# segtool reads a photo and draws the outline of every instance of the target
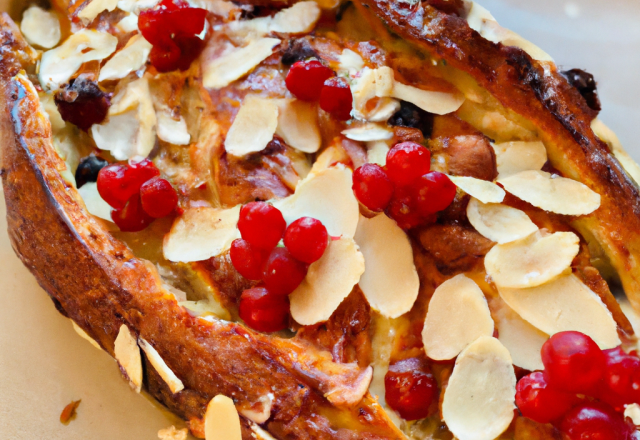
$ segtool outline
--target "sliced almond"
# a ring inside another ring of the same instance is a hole
[[[570,274],[560,276],[549,282],[536,287],[521,289],[498,287],[500,295],[508,305],[524,319],[543,332],[550,335],[563,331],[573,330],[588,334],[603,349],[612,348],[620,344],[616,323],[611,314],[598,295],[593,292],[574,275]]]
[[[362,70],[365,66],[364,61],[361,56],[357,53],[349,49],[344,48],[342,52],[338,57],[339,66],[338,71],[346,72],[350,75],[354,75],[358,72]]]
[[[542,171],[528,170],[506,177],[497,179],[499,183],[509,192],[520,199],[544,210],[565,215],[588,215],[600,207],[600,195],[581,183],[571,179],[565,178]]]
[[[544,236],[539,231],[523,239],[509,243],[496,245],[485,255],[485,267],[487,274],[491,276],[496,285],[502,287],[521,288],[538,286],[551,280],[569,269],[572,261],[579,252],[579,239],[577,235],[571,232],[558,232]]]
[[[424,90],[397,82],[396,81],[393,90],[392,97],[408,102],[412,103],[423,110],[439,115],[449,114],[459,109],[465,99],[463,94],[458,92],[454,93]]]
[[[271,31],[278,33],[299,34],[308,33],[312,31],[320,17],[320,9],[316,2],[312,1],[303,1],[296,4],[279,12],[274,16],[270,28]]]
[[[455,185],[466,193],[484,203],[500,203],[504,200],[505,194],[504,190],[494,183],[492,182],[465,176],[448,176]]]
[[[278,124],[278,109],[276,101],[268,99],[263,99],[248,95],[244,100],[230,128],[225,141],[225,148],[228,153],[239,157],[251,153],[263,150],[273,138]]]
[[[500,244],[504,244],[524,238],[537,231],[538,228],[523,211],[504,205],[491,203],[485,204],[472,197],[469,202],[467,208],[467,216],[469,221],[476,230],[485,237]]]
[[[250,426],[254,436],[257,440],[276,440],[274,437],[255,423],[251,423]]]
[[[123,18],[116,24],[116,28],[121,32],[126,33],[133,32],[138,30],[138,16],[132,14],[128,14]]]
[[[495,314],[496,322],[498,329],[498,338],[503,345],[508,349],[513,360],[513,364],[522,368],[532,371],[544,369],[541,357],[541,349],[543,345],[549,337],[547,334],[539,330],[521,317],[505,304]]]
[[[546,149],[543,143],[538,141],[534,142],[511,142],[492,144],[496,157],[497,169],[500,177],[504,177],[524,171],[529,170],[539,170],[543,167],[547,160],[547,156]]]
[[[169,427],[162,429],[157,432],[159,440],[187,440],[188,432],[188,428],[178,429],[173,425]]]
[[[394,72],[390,67],[386,66],[382,66],[374,71],[375,75],[375,84],[376,96],[381,98],[384,97],[389,97],[393,95],[396,83],[394,77]]]
[[[460,274],[446,281],[437,288],[430,300],[422,335],[425,350],[428,357],[435,360],[447,360],[455,358],[465,347],[481,336],[492,336],[494,329],[494,325],[486,299],[482,291],[475,282],[464,275]]]
[[[367,142],[367,161],[370,163],[374,163],[382,166],[386,166],[386,157],[390,149],[390,147],[386,141],[373,141],[371,142]]]
[[[140,347],[145,353],[150,363],[169,387],[172,393],[176,393],[184,389],[184,386],[182,382],[167,365],[153,346],[150,345],[146,340],[139,338],[138,342]]]
[[[312,173],[298,184],[294,195],[280,200],[274,201],[273,205],[280,209],[288,225],[298,219],[306,216],[318,219],[322,222],[331,236],[336,237],[353,237],[357,228],[359,216],[359,204],[352,191],[352,171],[342,166],[335,166]]]
[[[186,262],[201,261],[219,255],[229,249],[233,240],[239,237],[237,223],[239,218],[240,206],[225,209],[202,207],[188,209],[175,220],[169,233],[165,236],[163,244],[163,253],[167,260],[177,262]]]
[[[116,50],[118,38],[106,32],[87,29],[82,29],[69,37],[58,47],[43,53],[40,63],[38,76],[41,84],[46,90],[54,90],[68,81],[78,70],[83,63],[94,60],[101,60],[109,56]]]
[[[217,395],[208,403],[204,418],[205,440],[242,440],[240,420],[239,415],[235,406],[233,400],[223,395]]]
[[[122,79],[130,73],[139,69],[146,63],[151,50],[152,46],[142,35],[138,34],[132,37],[123,48],[114,55],[100,70],[99,81]]]
[[[152,8],[158,4],[162,0],[118,0],[118,9],[138,15],[142,10]]]
[[[84,23],[87,24],[94,20],[101,12],[105,11],[112,11],[116,8],[118,4],[118,0],[90,0],[82,9],[78,14],[78,17],[81,18]]]
[[[47,49],[54,47],[59,43],[61,36],[60,24],[57,15],[52,11],[47,11],[37,6],[33,5],[24,12],[22,20],[20,24],[20,30],[27,41],[31,44]]]
[[[332,240],[320,259],[310,265],[306,278],[296,290],[290,295],[291,309],[291,315],[297,322],[303,325],[311,325],[328,320],[342,302],[351,292],[365,269],[365,261],[356,244],[352,238],[345,237],[338,240]]]
[[[286,143],[300,151],[307,153],[314,153],[318,151],[321,145],[322,140],[318,123],[318,111],[315,104],[294,99],[282,99],[277,102],[278,108],[278,119],[276,133],[283,138]]]
[[[411,244],[405,232],[397,226],[396,222],[385,215],[379,215],[369,220],[361,215],[355,237],[365,260],[365,271],[359,281],[359,285],[372,308],[376,310],[386,317],[396,318],[409,311],[412,307],[418,295],[420,281],[414,263]]]
[[[78,191],[82,198],[89,213],[100,218],[111,222],[111,206],[102,198],[98,192],[96,182],[86,182]]]
[[[400,102],[398,100],[391,98],[380,98],[377,102],[374,108],[367,112],[366,119],[371,122],[385,122],[398,111],[400,110],[401,106]]]
[[[139,393],[141,389],[143,376],[142,363],[140,351],[137,342],[126,325],[122,324],[114,343],[114,356],[126,374],[134,390]]]
[[[496,438],[508,428],[514,416],[516,377],[508,350],[495,338],[488,336],[482,336],[465,348],[457,359],[444,394],[442,405],[442,417],[450,430],[458,440],[492,440]]]
[[[639,426],[640,426],[640,405],[636,403],[634,403],[626,405],[624,412],[624,417],[630,419],[634,425]]]
[[[170,113],[169,109],[162,109],[156,113],[157,119],[157,134],[160,139],[166,142],[176,145],[188,145],[190,141],[190,135],[187,127],[186,122],[181,115],[178,120],[174,119]]]
[[[366,108],[368,101],[376,97],[376,71],[367,67],[361,70],[360,75],[353,80],[350,86],[353,98],[353,108],[352,113],[357,119],[366,120]]]
[[[393,131],[385,125],[376,123],[367,123],[351,128],[342,131],[342,134],[351,140],[367,142],[372,141],[389,140],[393,138]]]
[[[101,346],[91,337],[80,327],[74,322],[76,321],[71,320],[72,326],[75,332],[81,337],[90,343],[91,345],[100,350],[102,350]]]
[[[262,38],[255,41],[253,41],[243,48],[235,49],[213,60],[205,61],[203,67],[203,84],[206,88],[217,89],[224,87],[247,74],[273,53],[273,48],[282,42],[278,39],[272,38]]]

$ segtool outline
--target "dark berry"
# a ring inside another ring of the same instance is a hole
[[[75,177],[77,188],[81,187],[88,182],[96,182],[98,177],[99,171],[103,168],[108,165],[107,161],[92,154],[81,160],[75,173]]]
[[[75,125],[79,128],[86,131],[94,124],[100,124],[106,117],[110,104],[108,97],[95,82],[82,78],[77,78],[71,80],[68,86],[67,86],[56,94],[54,99],[62,119]]]
[[[597,85],[593,75],[581,69],[572,69],[567,71],[562,71],[561,73],[573,87],[575,87],[578,91],[585,99],[590,108],[598,112],[601,110],[601,106],[597,91]]]
[[[401,108],[386,122],[391,126],[400,126],[420,129],[425,139],[429,139],[431,136],[433,128],[434,115],[423,110],[413,104],[405,101],[401,101]]]

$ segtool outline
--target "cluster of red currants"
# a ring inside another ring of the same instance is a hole
[[[338,120],[346,120],[350,119],[353,97],[348,82],[343,78],[336,76],[334,71],[317,60],[299,61],[291,66],[285,80],[287,88],[297,99],[310,102],[319,101],[320,108],[329,113]]]
[[[435,171],[430,171],[430,151],[422,145],[412,142],[402,142],[389,149],[384,167],[369,162],[355,170],[353,177],[353,190],[358,200],[366,207],[374,212],[385,211],[402,229],[409,229],[422,224],[434,221],[436,213],[445,209],[452,203],[456,194],[456,187],[445,174]]]
[[[567,331],[553,335],[543,346],[541,353],[545,371],[532,373],[522,378],[517,384],[516,403],[519,409],[524,416],[541,423],[553,423],[570,440],[596,439],[601,440],[624,440],[630,438],[634,428],[626,423],[622,414],[625,404],[640,403],[640,359],[632,354],[627,354],[619,347],[603,351],[589,336],[575,331]]]
[[[206,25],[207,10],[191,7],[185,0],[163,0],[154,8],[143,10],[139,16],[138,26],[144,38],[153,45],[149,58],[153,66],[160,72],[167,72],[178,69],[186,70],[202,51],[205,45],[205,39],[201,37]]]
[[[404,419],[410,421],[429,417],[430,406],[438,399],[438,388],[436,380],[426,364],[416,357],[402,360],[391,365],[385,376],[385,402]]]
[[[330,238],[324,225],[319,220],[309,217],[303,217],[291,223],[288,227],[282,213],[275,207],[265,202],[251,202],[241,207],[238,226],[242,238],[234,240],[231,246],[230,253],[231,262],[239,273],[247,279],[261,282],[257,286],[246,290],[242,293],[239,304],[239,314],[248,326],[258,331],[271,332],[285,329],[288,323],[289,309],[288,295],[294,291],[305,278],[309,265],[322,257]],[[278,246],[282,238],[285,247]]]
[[[139,162],[131,163],[113,163],[102,168],[98,174],[97,183],[97,188],[100,195],[113,209],[111,213],[112,219],[121,230],[127,232],[135,232],[143,230],[157,218],[161,218],[169,215],[176,209],[178,201],[178,194],[169,181],[160,177],[160,172],[150,160],[145,159]]]

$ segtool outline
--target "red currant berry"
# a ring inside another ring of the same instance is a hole
[[[546,341],[541,350],[542,360],[545,367],[545,375],[549,384],[560,390],[583,394],[589,394],[593,392],[596,385],[603,378],[605,367],[605,357],[603,352],[589,336],[576,331],[564,331],[556,334]]]
[[[386,214],[396,222],[400,228],[407,230],[417,226],[423,223],[423,218],[419,213],[417,209],[417,204],[415,198],[408,187],[396,187],[391,201],[385,210]]]
[[[252,246],[248,241],[241,239],[237,239],[232,242],[230,250],[230,256],[232,263],[237,271],[245,278],[252,280],[260,280],[262,277],[263,268],[268,254],[263,250]]]
[[[100,195],[108,204],[114,208],[122,208],[131,196],[130,188],[125,179],[125,173],[127,166],[123,164],[116,163],[105,166],[99,171],[97,181],[97,188]]]
[[[597,402],[587,402],[570,409],[563,418],[560,424],[560,431],[570,440],[625,440],[629,438],[631,431],[624,421],[623,417],[609,406],[603,403]]]
[[[423,146],[414,142],[403,142],[396,145],[387,152],[386,164],[386,168],[389,178],[397,185],[407,185],[430,170],[430,151]]]
[[[142,230],[149,226],[154,220],[154,218],[147,214],[143,209],[140,196],[137,194],[131,198],[123,208],[112,210],[111,217],[115,224],[124,232],[137,232]]]
[[[348,83],[344,78],[335,77],[326,80],[321,90],[319,105],[325,111],[329,113],[338,120],[347,120],[351,118],[352,101],[353,101],[351,90]]]
[[[606,365],[603,382],[598,393],[598,397],[618,409],[623,409],[625,404],[636,403],[640,403],[640,358],[626,353],[619,347],[608,350],[604,350]]]
[[[436,381],[426,366],[423,366],[421,360],[414,358],[400,361],[391,366],[385,376],[385,399],[388,405],[394,410],[399,413],[402,418],[406,420],[415,420],[424,418],[428,416],[431,404],[436,401],[438,390]]]
[[[325,226],[319,220],[309,217],[302,217],[289,225],[285,232],[284,243],[287,249],[294,258],[305,263],[310,264],[321,258],[328,244],[329,237]]]
[[[367,163],[356,169],[353,175],[353,190],[358,200],[369,209],[376,212],[384,210],[388,205],[393,195],[394,188],[393,184],[382,167],[376,164]]]
[[[292,65],[287,75],[285,82],[288,90],[297,98],[304,101],[317,101],[320,99],[321,91],[326,80],[334,76],[334,72],[330,68],[325,66],[320,62],[316,60],[298,61]]]
[[[556,389],[550,386],[546,381],[543,372],[534,372],[520,379],[516,387],[516,403],[523,416],[540,423],[548,423],[558,419],[564,415],[568,410],[580,401],[575,394],[567,393]]]
[[[249,327],[255,330],[265,332],[273,332],[282,330],[287,328],[288,319],[290,307],[288,298],[286,296],[276,295],[272,293],[266,288],[262,286],[258,286],[253,288],[245,290],[241,295],[239,303],[239,316]]]
[[[456,186],[445,174],[435,171],[427,173],[414,181],[410,185],[416,199],[417,209],[422,215],[426,216],[434,214],[447,208],[453,201],[456,195]]]
[[[305,278],[307,271],[307,265],[294,258],[287,249],[280,247],[276,247],[271,252],[265,264],[262,280],[271,293],[282,295],[287,295],[293,292]]]
[[[241,208],[238,224],[238,228],[242,237],[256,247],[263,249],[269,250],[275,247],[282,237],[286,227],[286,223],[280,211],[273,206],[265,202],[252,202],[245,205]]]
[[[171,184],[165,179],[154,177],[143,184],[140,189],[141,202],[144,210],[151,216],[155,218],[162,218],[172,213],[177,205],[178,199],[177,193]]]

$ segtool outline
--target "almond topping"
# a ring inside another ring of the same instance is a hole
[[[396,318],[409,311],[412,307],[418,295],[419,287],[419,279],[414,262],[411,244],[405,232],[397,226],[396,222],[385,215],[379,215],[370,219],[361,216],[358,225],[355,238],[364,257],[365,265],[365,270],[359,282],[360,287],[372,308],[386,317]]]
[[[139,337],[139,346],[145,353],[150,363],[169,387],[172,393],[176,393],[184,389],[184,386],[182,382],[167,365],[153,346],[143,339]]]
[[[111,206],[105,201],[102,198],[98,192],[96,182],[88,182],[78,189],[78,192],[82,198],[89,213],[102,219],[112,222],[111,215]]]
[[[429,91],[397,82],[396,81],[393,90],[392,97],[408,102],[412,103],[423,110],[439,115],[449,114],[459,109],[465,99],[463,95],[458,92],[454,93],[434,91]]]
[[[201,261],[219,255],[229,249],[233,240],[240,237],[237,228],[237,224],[239,217],[240,205],[227,209],[201,207],[188,209],[175,220],[169,233],[165,236],[163,244],[163,253],[167,260],[177,262],[186,262]]]
[[[318,123],[318,113],[317,108],[314,104],[294,99],[282,99],[278,101],[278,119],[276,133],[283,138],[287,144],[305,153],[314,153],[318,151],[321,145],[322,140]]]
[[[485,204],[472,197],[469,202],[467,208],[467,216],[469,221],[476,230],[485,237],[500,244],[503,244],[524,238],[538,230],[538,228],[523,211],[504,205],[491,203]]]
[[[485,255],[485,266],[487,274],[491,276],[496,285],[502,287],[521,288],[537,286],[547,282],[569,269],[572,261],[579,251],[579,237],[571,232],[558,232],[545,236],[539,231],[523,239],[509,243],[496,245]]]
[[[320,17],[320,9],[314,1],[303,1],[297,3],[290,7],[282,10],[274,16],[269,30],[278,33],[298,34],[307,33],[312,31]]]
[[[528,170],[539,170],[543,167],[547,160],[546,148],[542,142],[511,142],[492,144],[496,157],[497,168],[500,178]]]
[[[522,318],[505,304],[495,314],[499,334],[498,339],[509,351],[513,360],[513,364],[522,368],[532,371],[544,369],[541,357],[541,348],[549,336],[536,328]]]
[[[90,343],[91,345],[100,350],[102,350],[101,346],[92,338],[80,327],[72,320],[71,319],[72,326],[75,332],[81,337]]]
[[[610,312],[597,294],[592,291],[573,274],[561,276],[549,282],[536,287],[521,289],[498,287],[500,295],[509,306],[524,319],[543,332],[550,335],[563,331],[573,330],[588,334],[603,349],[613,348],[621,343],[617,333],[617,325]]]
[[[495,338],[488,336],[482,336],[465,348],[457,359],[444,394],[442,405],[442,416],[451,432],[460,440],[493,440],[506,430],[514,417],[516,378],[508,350]]]
[[[158,138],[166,142],[176,145],[188,145],[190,141],[190,135],[187,127],[186,122],[181,115],[178,120],[174,119],[170,113],[170,109],[164,108],[156,112],[157,120],[157,130]]]
[[[249,95],[244,100],[228,132],[225,142],[225,148],[228,153],[239,157],[251,153],[263,150],[273,138],[278,124],[278,107],[274,100],[259,98]]]
[[[357,53],[349,49],[343,49],[342,53],[338,56],[338,60],[339,64],[338,71],[346,72],[350,75],[354,75],[358,72],[362,70],[365,66],[364,61],[361,56]]]
[[[84,23],[87,24],[94,20],[101,12],[105,11],[112,11],[116,8],[118,4],[118,0],[90,0],[82,9],[78,14],[78,17],[81,18]]]
[[[492,336],[494,329],[494,325],[485,296],[476,283],[461,273],[453,278],[446,281],[435,290],[429,304],[422,336],[426,353],[429,358],[436,360],[447,360],[455,358],[466,346],[481,336]]]
[[[499,183],[509,192],[520,199],[544,210],[559,214],[570,215],[588,215],[600,207],[600,195],[593,191],[585,185],[577,181],[548,173],[543,171],[528,170],[506,177],[497,179]]]
[[[223,395],[217,395],[208,403],[204,419],[205,440],[242,440],[240,420],[239,415],[235,406],[233,400]]]
[[[142,35],[138,34],[132,37],[123,48],[114,55],[100,70],[99,81],[122,79],[130,73],[139,69],[145,65],[151,50],[152,46]]]
[[[368,123],[360,125],[342,131],[343,135],[352,140],[365,142],[372,141],[388,140],[393,138],[393,131],[389,129],[386,125],[374,123]]]
[[[59,43],[61,36],[60,24],[57,16],[54,12],[45,10],[37,6],[33,5],[24,12],[22,20],[20,24],[20,29],[26,40],[31,44],[47,49],[54,47]]]
[[[122,324],[114,343],[114,355],[129,380],[132,387],[135,391],[139,393],[141,389],[143,376],[142,364],[140,351],[137,342],[126,325]]]
[[[627,418],[631,419],[632,423],[637,426],[640,426],[640,405],[636,403],[633,403],[625,406],[624,417]]]
[[[188,428],[178,429],[173,425],[169,427],[159,430],[157,434],[160,440],[187,440],[188,432]]]
[[[351,292],[365,269],[365,261],[356,244],[352,238],[342,238],[338,240],[332,240],[320,259],[310,265],[305,279],[301,284],[290,296],[292,317],[299,323],[303,325],[311,325],[320,322],[327,321],[342,302]]]
[[[502,202],[505,196],[504,190],[497,185],[495,183],[471,177],[461,176],[448,176],[455,185],[466,193],[484,203],[498,203]]]

